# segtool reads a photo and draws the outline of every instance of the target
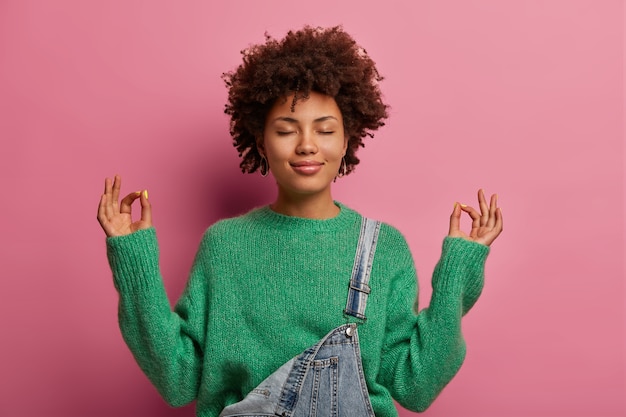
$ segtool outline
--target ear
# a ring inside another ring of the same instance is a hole
[[[261,156],[265,157],[265,151],[263,137],[262,135],[258,135],[260,136],[256,136],[256,146],[258,151]]]
[[[342,156],[345,156],[347,151],[349,138],[344,136],[343,154]]]

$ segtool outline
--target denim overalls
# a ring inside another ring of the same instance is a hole
[[[374,416],[363,374],[356,322],[338,326],[315,344],[283,365],[246,396],[243,400],[227,407],[221,412],[220,417],[266,417],[270,416],[299,417],[331,416],[335,417]],[[368,284],[380,223],[363,217],[344,315],[355,317],[361,323],[365,321],[365,308],[370,288]]]

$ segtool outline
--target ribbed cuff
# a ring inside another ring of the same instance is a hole
[[[461,238],[446,237],[443,242],[442,256],[435,269],[433,280],[433,289],[440,293],[461,296],[463,315],[474,304],[482,291],[484,280],[484,266],[489,250],[488,246],[466,240]]]
[[[120,292],[134,292],[160,282],[159,262],[159,251],[155,228],[151,227],[123,236],[106,238],[107,256],[113,275],[115,288]]]

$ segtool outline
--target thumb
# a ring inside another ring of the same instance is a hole
[[[148,190],[143,190],[140,195],[141,213],[141,221],[146,226],[143,226],[147,228],[152,226],[152,216],[151,205],[148,199]]]
[[[452,237],[455,236],[459,236],[460,226],[461,210],[459,202],[455,202],[453,211],[450,217],[449,233],[448,235]]]

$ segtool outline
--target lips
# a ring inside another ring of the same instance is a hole
[[[311,175],[316,173],[320,171],[324,163],[316,161],[309,160],[300,161],[292,162],[290,164],[294,171],[301,174],[307,175]]]
[[[294,167],[312,166],[316,166],[323,165],[323,163],[322,162],[307,160],[303,161],[291,162],[290,165]]]

